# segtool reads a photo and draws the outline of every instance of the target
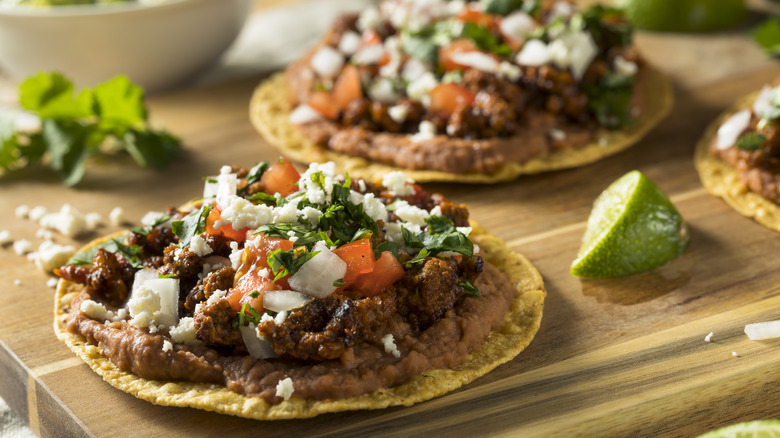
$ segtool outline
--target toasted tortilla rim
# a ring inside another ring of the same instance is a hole
[[[780,231],[780,206],[772,201],[748,189],[747,185],[741,180],[736,170],[732,167],[718,158],[710,154],[709,148],[717,133],[718,127],[732,114],[743,109],[750,108],[760,92],[754,92],[739,99],[728,109],[708,125],[696,146],[694,156],[694,163],[702,183],[706,190],[713,195],[721,198],[733,209],[742,215],[753,219],[762,225],[776,231]]]
[[[538,173],[586,165],[624,150],[636,143],[667,116],[673,106],[674,96],[672,84],[664,74],[647,63],[640,72],[646,76],[638,90],[644,103],[639,117],[633,119],[625,129],[614,131],[603,129],[598,132],[593,141],[583,147],[562,149],[543,156],[534,158],[523,163],[505,162],[494,172],[489,174],[471,173],[461,174],[430,170],[415,170],[402,168],[336,152],[310,142],[289,120],[290,108],[288,102],[288,92],[283,72],[277,73],[262,83],[254,90],[249,107],[250,119],[256,130],[286,157],[304,163],[332,161],[336,163],[338,173],[346,173],[368,179],[374,179],[388,172],[401,170],[408,176],[418,182],[494,183],[516,179],[521,175]]]
[[[525,257],[509,248],[506,244],[473,221],[471,239],[480,246],[483,257],[511,278],[516,294],[502,325],[488,336],[481,347],[468,355],[463,363],[453,369],[435,369],[426,371],[401,386],[381,389],[361,396],[329,401],[304,400],[293,397],[278,404],[270,404],[259,398],[242,396],[220,385],[188,382],[169,382],[144,379],[119,369],[107,358],[101,354],[98,346],[88,345],[83,336],[68,332],[66,327],[70,302],[83,286],[60,279],[56,292],[54,327],[57,337],[63,342],[109,384],[123,391],[155,404],[167,406],[189,407],[247,418],[266,420],[307,418],[322,414],[349,410],[380,409],[392,406],[407,406],[443,395],[477,379],[498,366],[511,360],[528,346],[539,328],[546,294],[541,275]],[[93,248],[110,239],[124,234],[120,233],[93,241],[82,250]]]

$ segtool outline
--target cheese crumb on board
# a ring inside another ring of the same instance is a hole
[[[291,378],[288,377],[279,381],[276,387],[276,396],[281,397],[285,400],[289,400],[292,395],[294,391],[293,382]]]

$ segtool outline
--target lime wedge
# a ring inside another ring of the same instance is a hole
[[[780,420],[757,420],[747,422],[739,423],[728,426],[701,435],[697,438],[780,438]]]
[[[614,182],[597,197],[589,217],[581,248],[571,267],[571,275],[589,278],[611,278],[632,275],[656,268],[679,256],[687,246],[689,239],[686,225],[681,216],[665,194],[651,181],[639,171],[631,171]]]
[[[638,29],[671,32],[705,32],[726,29],[739,23],[747,17],[747,11],[744,0],[614,0],[615,6],[621,8]]]

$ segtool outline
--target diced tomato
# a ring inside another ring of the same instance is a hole
[[[227,223],[222,224],[218,229],[214,227],[215,222],[221,218],[221,210],[215,206],[211,211],[207,219],[205,232],[210,235],[221,235],[228,239],[236,241],[240,243],[245,241],[247,232],[249,231],[249,228],[245,228],[238,230],[234,229],[231,224]]]
[[[358,68],[354,65],[348,63],[342,70],[334,85],[332,92],[333,99],[338,109],[342,111],[346,109],[349,103],[363,96],[360,73]]]
[[[455,83],[443,83],[432,89],[430,93],[430,103],[429,110],[433,112],[440,112],[449,115],[462,107],[468,107],[473,103],[475,96],[472,92],[463,86]]]
[[[388,251],[384,251],[376,262],[373,271],[359,276],[354,282],[352,289],[360,290],[366,296],[370,297],[375,296],[381,293],[388,287],[403,278],[404,274],[404,269],[400,263],[392,253]]]
[[[339,108],[335,101],[333,95],[329,92],[320,90],[313,92],[307,104],[322,115],[324,117],[331,120],[335,120],[339,114]]]
[[[247,303],[260,313],[263,313],[263,293],[268,290],[278,290],[282,289],[282,285],[278,283],[274,283],[272,278],[266,278],[260,275],[258,270],[254,269],[241,276],[226,297],[232,308],[235,312],[239,312],[245,302]],[[252,298],[251,295],[254,291],[258,292],[257,298]]]
[[[265,188],[270,193],[279,193],[283,196],[287,196],[298,191],[297,183],[300,178],[300,174],[287,159],[282,158],[277,162],[271,165],[263,174],[261,178],[261,182]]]
[[[343,260],[347,265],[347,269],[343,279],[345,288],[351,286],[359,276],[373,271],[375,266],[375,259],[371,243],[369,239],[362,239],[344,245],[332,251]]]
[[[246,249],[249,255],[246,265],[251,265],[260,269],[269,267],[267,261],[269,253],[278,249],[285,251],[293,250],[294,244],[292,241],[275,237],[270,237],[260,233],[260,239],[256,241],[256,245],[252,245]]]
[[[361,38],[363,45],[368,45],[381,44],[382,40],[378,33],[372,29],[367,29],[362,33]]]
[[[482,27],[490,29],[495,27],[497,22],[497,16],[470,7],[464,9],[457,17],[458,20],[465,22],[470,22]]]
[[[440,48],[438,52],[439,60],[440,65],[444,71],[449,71],[463,69],[463,66],[453,61],[451,57],[455,53],[470,52],[479,50],[475,43],[470,39],[463,38],[461,39],[456,39],[449,44]]]

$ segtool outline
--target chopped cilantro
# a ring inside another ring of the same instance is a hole
[[[0,130],[0,169],[12,170],[43,162],[47,152],[50,157],[51,167],[58,172],[66,185],[74,185],[81,180],[85,172],[86,159],[90,156],[107,153],[107,148],[101,147],[109,140],[127,152],[139,166],[161,168],[169,164],[180,149],[180,140],[166,132],[151,130],[147,123],[147,111],[143,101],[143,90],[123,76],[118,76],[91,89],[87,88],[76,94],[73,83],[60,73],[41,73],[25,80],[19,87],[19,99],[21,106],[41,119],[41,130],[31,132],[20,132],[15,130],[12,124],[4,123]]]
[[[158,279],[159,278],[162,279],[173,278],[177,278],[177,274],[173,273],[169,273],[171,274],[165,274],[159,275]]]
[[[309,260],[320,252],[316,251],[307,252],[303,246],[286,251],[279,249],[269,252],[267,260],[268,264],[275,276],[274,282],[287,275],[293,275]]]
[[[416,256],[402,264],[405,268],[409,268],[414,264],[419,263],[425,260],[426,257],[430,255],[429,251],[423,247]]]
[[[513,49],[506,44],[502,43],[500,38],[494,34],[488,29],[470,22],[466,22],[463,27],[462,36],[473,40],[478,47],[482,50],[488,51],[502,57],[510,57],[513,53]]]
[[[585,29],[590,32],[595,42],[601,47],[611,47],[628,46],[632,44],[633,28],[631,24],[625,17],[623,12],[619,9],[597,4],[589,7],[584,10],[581,15]]]
[[[402,226],[402,233],[405,244],[411,248],[426,249],[432,257],[441,252],[450,251],[456,252],[469,257],[473,257],[473,244],[466,235],[457,230],[451,220],[442,216],[433,216],[425,220],[429,226],[429,232],[421,231],[415,234]]]
[[[345,284],[345,282],[343,278],[339,278],[341,279],[338,279],[333,282],[333,286],[339,288],[339,287],[343,287]]]
[[[400,40],[403,51],[412,57],[420,60],[429,62],[436,65],[438,57],[438,48],[431,37],[430,31],[422,33],[413,34],[402,30],[400,34]]]
[[[457,283],[457,284],[463,288],[465,294],[473,296],[480,297],[480,294],[478,289],[474,284],[467,280],[463,280]]]
[[[244,326],[248,323],[253,323],[256,327],[260,322],[262,316],[257,310],[248,303],[243,303],[242,307],[238,313],[236,318],[233,322],[233,329],[239,329]]]
[[[609,129],[618,129],[625,125],[630,119],[630,103],[635,79],[634,76],[614,73],[608,75],[601,79],[599,83],[595,84],[588,84],[583,86],[583,90],[588,97],[588,106],[595,116],[599,124]]]
[[[386,241],[374,246],[373,251],[376,258],[380,257],[382,252],[388,251],[392,253],[397,259],[398,255],[398,247],[396,243],[391,241]]]
[[[191,212],[182,220],[172,222],[172,230],[175,235],[179,237],[180,241],[180,247],[185,247],[189,245],[192,238],[196,235],[198,235],[204,231],[206,227],[206,220],[213,207],[212,205],[204,205],[199,209]]]
[[[240,196],[253,184],[261,180],[263,174],[267,171],[270,166],[269,162],[265,161],[261,161],[251,168],[248,173],[246,179],[246,186],[238,191]]]
[[[481,4],[482,3],[485,7],[485,12],[492,14],[496,14],[500,15],[505,16],[514,11],[519,9],[523,6],[524,2],[523,0],[482,0]]]
[[[126,235],[106,241],[102,244],[87,250],[79,252],[69,259],[66,264],[77,266],[91,265],[99,249],[103,249],[109,252],[119,254],[134,268],[139,269],[143,267],[140,261],[141,249],[136,245],[127,245],[121,242],[126,238]]]
[[[736,146],[741,149],[749,151],[753,151],[758,150],[761,146],[766,140],[766,136],[756,132],[749,132],[739,137],[736,142]]]

